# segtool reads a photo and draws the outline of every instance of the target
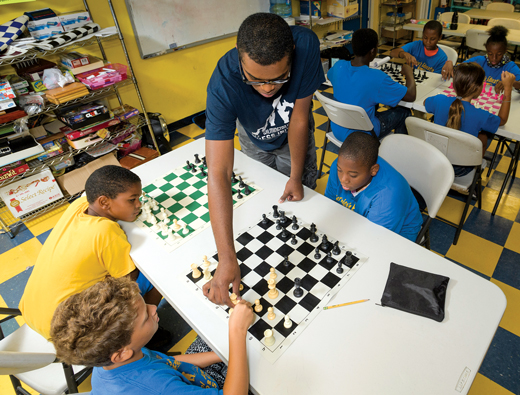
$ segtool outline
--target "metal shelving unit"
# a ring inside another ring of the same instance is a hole
[[[98,45],[104,61],[108,61],[102,44],[119,39],[120,44],[124,52],[128,69],[127,79],[108,87],[91,92],[87,95],[67,102],[61,105],[47,104],[39,114],[49,112],[65,106],[77,103],[85,103],[109,96],[116,95],[120,105],[124,105],[119,93],[119,88],[133,84],[136,91],[142,112],[136,122],[124,129],[108,136],[97,143],[81,149],[72,149],[60,155],[52,157],[40,162],[36,161],[30,162],[31,169],[20,175],[1,182],[0,187],[4,186],[28,176],[36,174],[73,156],[93,148],[121,136],[135,125],[138,127],[147,126],[156,150],[160,153],[139,88],[128,53],[111,0],[107,0],[116,29],[116,33],[105,37],[94,36],[48,51],[33,49],[17,57],[0,60],[0,66],[10,66],[30,60],[67,52],[90,45]],[[18,218],[13,218],[2,200],[0,200],[0,227],[13,238],[14,236],[11,229],[52,210],[59,206],[76,198],[81,194],[72,195],[65,194],[63,198],[50,204],[35,210]],[[85,9],[93,20],[87,0],[83,0]],[[13,122],[0,124],[0,126],[5,126]],[[2,221],[2,213],[7,212]],[[4,219],[10,217],[14,219]]]
[[[398,33],[397,32],[403,29],[396,29],[396,27],[402,26],[407,23],[409,23],[410,19],[414,19],[416,11],[416,1],[414,0],[410,2],[404,2],[397,0],[392,1],[384,1],[380,3],[379,8],[380,13],[379,17],[380,23],[380,38],[384,37],[389,39],[391,38],[383,35],[384,31],[384,27],[393,27],[392,41],[392,45],[395,49],[395,44],[397,40],[402,37],[397,37]],[[386,17],[386,12],[383,12],[385,6],[395,14],[397,14],[397,8],[403,8],[403,12],[406,10],[412,13],[411,18],[408,18],[403,21],[394,23],[390,22],[384,22],[382,18]],[[404,35],[410,34],[413,40],[413,32],[408,32]],[[409,11],[408,7],[413,6]]]

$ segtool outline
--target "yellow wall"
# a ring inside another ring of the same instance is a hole
[[[161,112],[168,123],[178,120],[205,109],[206,87],[213,70],[219,58],[235,45],[236,38],[234,37],[213,42],[146,60],[141,60],[124,0],[113,0],[115,11],[123,34],[130,58],[143,98],[147,111]],[[83,0],[47,0],[0,6],[0,22],[4,22],[20,15],[27,11],[48,7],[59,13],[69,12],[83,9]],[[88,2],[94,21],[99,24],[102,28],[114,25],[107,0],[89,0]],[[105,47],[109,61],[126,64],[124,54],[118,41],[111,41]],[[135,91],[129,87],[124,87],[121,91],[124,102],[140,109]],[[96,53],[93,45],[90,52]]]

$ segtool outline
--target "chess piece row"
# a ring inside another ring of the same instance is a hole
[[[235,196],[239,199],[242,199],[243,197],[241,189],[243,189],[243,193],[246,197],[247,196],[251,194],[251,190],[249,185],[246,184],[243,180],[241,176],[238,176],[238,180],[236,177],[237,177],[235,173],[233,171],[232,175],[232,179],[231,180],[232,184],[236,184],[238,181],[237,195]]]

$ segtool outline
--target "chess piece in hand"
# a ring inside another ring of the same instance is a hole
[[[255,317],[250,303],[244,300],[240,300],[234,307],[233,313],[229,319],[229,327],[230,333],[235,335],[240,334],[245,334],[250,326],[254,323]]]
[[[203,294],[212,302],[219,305],[226,305],[231,308],[235,307],[229,296],[229,284],[232,284],[232,293],[236,294],[238,299],[240,299],[240,290],[239,290],[241,278],[240,269],[236,258],[233,261],[229,262],[220,261],[214,274],[212,279],[203,286]]]
[[[403,51],[404,52],[400,52],[404,55],[399,55],[400,58],[404,58],[407,65],[414,67],[418,66],[418,63],[415,57],[412,55],[408,53]]]
[[[501,77],[501,81],[498,82],[495,86],[495,92],[496,94],[500,94],[504,92],[510,93],[512,90],[512,88],[516,78],[514,74],[511,73],[506,71],[502,71]]]
[[[454,73],[453,62],[449,60],[444,64],[444,65],[441,72],[442,78],[445,81],[451,78],[453,78],[453,71]]]

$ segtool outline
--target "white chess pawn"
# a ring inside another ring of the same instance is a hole
[[[195,263],[192,263],[190,267],[191,267],[192,271],[192,277],[195,279],[200,277],[201,276],[201,272],[200,271]]]
[[[169,228],[168,229],[168,236],[167,240],[170,242],[174,242],[176,240],[177,236],[174,234],[173,229]]]
[[[270,329],[268,329],[264,331],[264,344],[269,347],[273,345],[274,345],[275,341],[274,334],[273,336],[273,331]]]
[[[259,313],[263,310],[263,306],[260,304],[260,300],[258,299],[255,300],[255,304],[254,308],[255,312]]]
[[[152,198],[151,205],[152,203],[152,208],[154,211],[158,210],[158,206],[157,202],[153,199]]]
[[[157,223],[157,218],[154,216],[152,214],[149,222],[152,224],[152,230],[157,231],[160,229]]]
[[[208,268],[207,268],[203,270],[204,277],[205,278],[203,279],[208,281],[212,279],[212,277],[211,273]]]
[[[285,315],[284,320],[284,327],[288,329],[291,328],[293,323],[292,322],[290,318],[289,319],[289,315]]]
[[[165,212],[165,208],[163,207],[161,208],[160,209],[160,213],[156,214],[158,215],[156,216],[162,220],[166,219],[167,217],[166,213]]]
[[[276,279],[277,277],[277,273],[276,275],[275,269],[276,268],[272,267],[270,269],[270,279]]]
[[[242,291],[244,288],[243,284],[241,283],[239,286],[239,291]]]
[[[273,307],[269,307],[268,309],[268,313],[267,318],[270,320],[274,320],[276,317],[276,313],[275,315]]]
[[[186,224],[184,224],[181,231],[182,234],[185,235],[189,234],[189,230]]]
[[[141,199],[143,203],[147,202],[148,201],[148,197],[147,197],[145,192],[143,190],[141,196],[142,199]]]
[[[174,231],[178,231],[181,227],[178,223],[177,219],[173,219],[173,224],[172,226]]]
[[[204,254],[203,258],[203,262],[202,264],[204,268],[208,268],[210,265],[209,259],[208,261],[206,254],[205,256]]]
[[[276,299],[278,296],[278,291],[276,288],[276,284],[275,280],[271,278],[271,279],[268,280],[268,286],[269,290],[268,295],[270,299]]]
[[[158,225],[161,231],[162,236],[166,237],[168,234],[168,227],[164,222],[160,222]]]
[[[237,299],[237,295],[234,293],[233,292],[230,296],[230,298],[233,304],[236,304],[234,305],[238,304],[239,300]]]

